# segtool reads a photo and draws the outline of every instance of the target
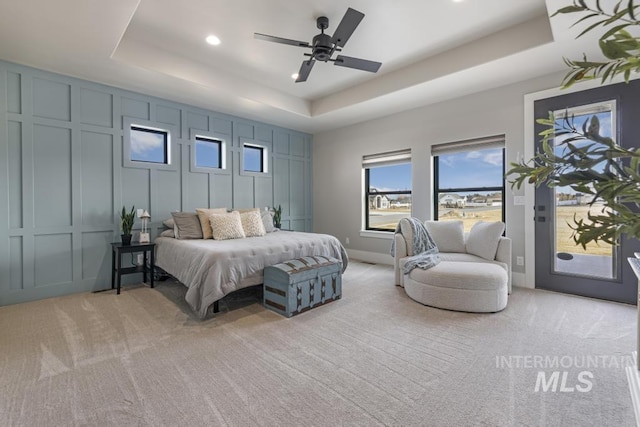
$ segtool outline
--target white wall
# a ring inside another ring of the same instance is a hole
[[[507,165],[524,152],[524,95],[530,93],[559,86],[564,73],[559,73],[396,114],[382,118],[314,135],[313,153],[314,231],[334,235],[340,239],[352,255],[359,255],[362,251],[376,253],[369,257],[381,262],[389,252],[391,240],[360,235],[363,213],[363,199],[362,156],[398,149],[412,148],[413,194],[413,216],[423,219],[432,219],[432,162],[430,154],[430,145],[500,134],[506,134],[506,159]],[[513,267],[515,273],[523,273],[525,268],[516,266],[515,257],[525,255],[525,218],[533,220],[533,214],[527,216],[523,206],[513,206],[513,195],[524,195],[523,189],[514,193],[507,183],[506,198],[506,213],[507,235],[513,239]],[[345,244],[347,236],[351,243]]]

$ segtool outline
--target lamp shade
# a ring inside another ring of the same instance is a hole
[[[141,216],[139,217],[142,219],[150,219],[151,217],[148,211],[144,210]]]

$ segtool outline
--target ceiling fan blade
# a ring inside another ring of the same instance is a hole
[[[332,39],[332,43],[339,47],[343,47],[346,43],[357,27],[365,15],[357,10],[350,8],[348,9],[334,33]]]
[[[334,61],[335,65],[366,71],[376,73],[382,64],[379,62],[372,61],[356,58],[346,56],[338,55]]]
[[[290,45],[301,47],[310,47],[310,44],[306,42],[289,39],[273,36],[263,34],[259,33],[254,33],[254,38],[272,42]]]
[[[316,61],[312,59],[308,60],[303,61],[299,71],[297,79],[295,81],[296,83],[301,82],[305,82],[307,79]]]

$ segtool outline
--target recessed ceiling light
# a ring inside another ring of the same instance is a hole
[[[216,46],[220,44],[221,42],[219,38],[217,36],[213,35],[210,35],[205,39],[208,44]]]
[[[294,81],[295,80],[299,77],[299,74],[297,73],[295,73],[291,75],[291,77]]]
[[[454,2],[462,2],[465,0],[451,0]]]

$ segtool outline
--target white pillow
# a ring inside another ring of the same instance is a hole
[[[440,252],[449,253],[465,253],[464,230],[463,222],[459,220],[453,220],[451,221],[425,221],[425,225],[429,233],[433,239]]]
[[[166,229],[168,230],[164,230],[160,233],[160,237],[166,237],[175,238],[175,234],[174,229]]]
[[[211,239],[212,235],[211,226],[209,220],[209,216],[212,214],[223,214],[227,213],[227,208],[226,207],[222,208],[197,208],[196,210],[202,229],[203,239]]]
[[[260,212],[261,211],[256,210],[240,213],[240,217],[242,225],[243,230],[246,237],[255,237],[264,236],[266,233]]]
[[[214,214],[210,215],[209,219],[212,231],[212,237],[216,240],[223,240],[241,238],[246,237],[242,226],[240,215],[236,210],[234,212],[222,214]]]
[[[505,228],[505,224],[502,222],[486,222],[480,221],[473,225],[469,233],[466,244],[466,249],[467,253],[475,255],[488,260],[494,260],[496,255],[500,238]]]
[[[274,231],[275,229],[274,225],[273,216],[270,211],[261,211],[261,215],[264,228],[266,233],[270,233]]]

